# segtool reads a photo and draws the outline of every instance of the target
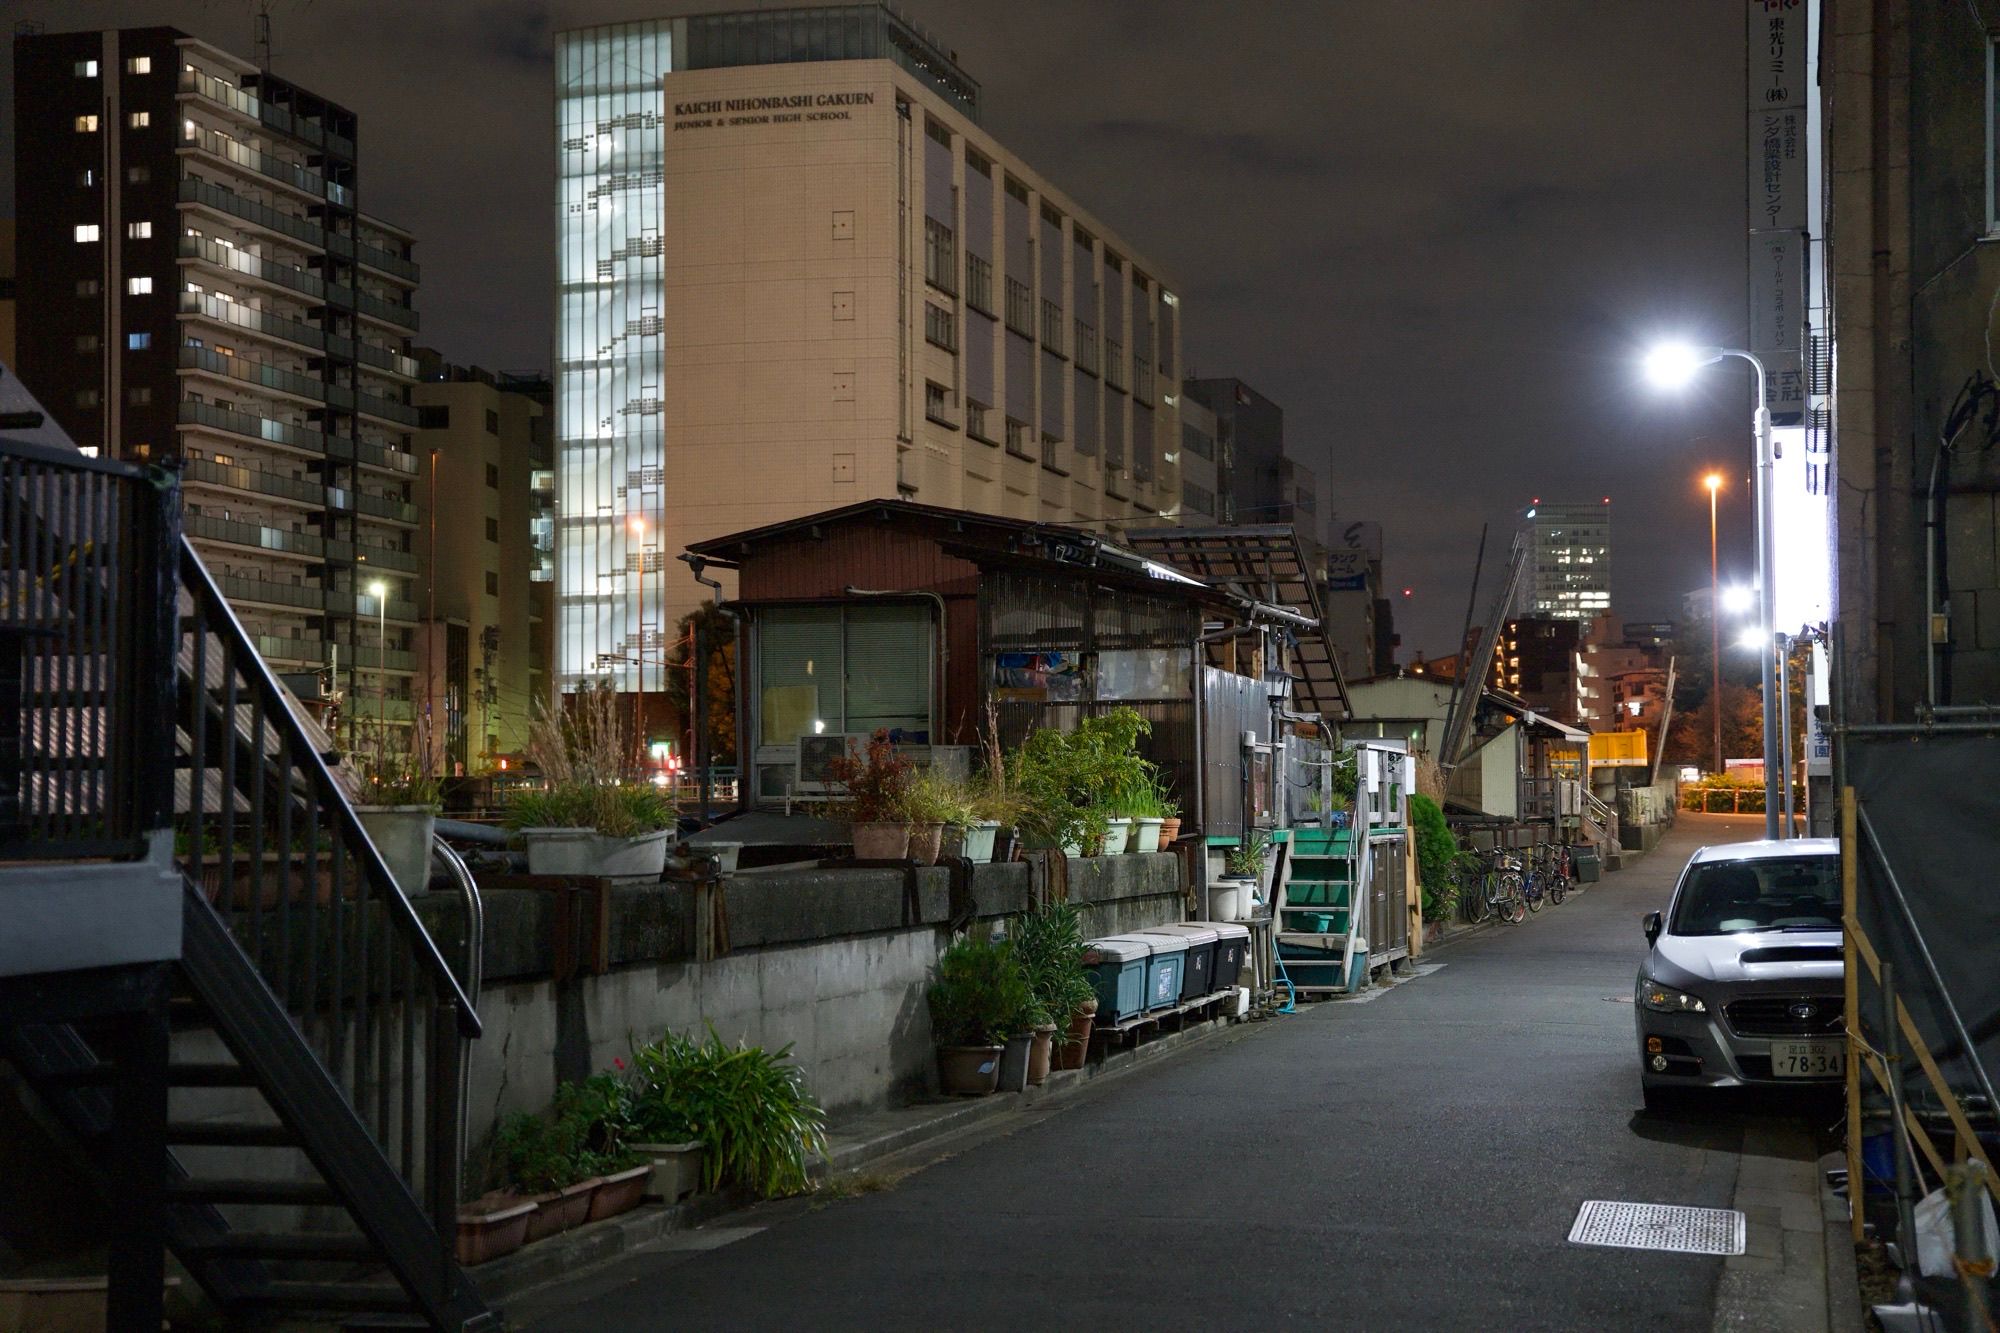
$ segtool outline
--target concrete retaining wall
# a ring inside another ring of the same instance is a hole
[[[725,885],[731,953],[708,964],[692,961],[693,910],[690,890],[673,883],[618,890],[613,899],[608,972],[553,982],[554,897],[548,892],[500,889],[487,892],[486,984],[480,1007],[486,1033],[472,1049],[468,1140],[477,1145],[508,1112],[548,1106],[559,1080],[579,1080],[669,1029],[699,1034],[711,1022],[725,1041],[792,1048],[813,1092],[834,1113],[877,1108],[924,1092],[936,1078],[924,988],[949,932],[950,873],[936,868],[917,871],[914,898],[903,872],[836,870],[741,875]],[[1177,858],[1165,854],[1070,860],[1069,894],[1084,910],[1086,931],[1098,936],[1183,919],[1181,875]],[[1026,910],[1031,895],[1028,865],[977,866],[971,887],[973,912],[987,922]],[[422,906],[448,957],[458,955],[456,906],[429,900]]]

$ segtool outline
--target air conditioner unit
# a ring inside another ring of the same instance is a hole
[[[834,762],[851,754],[858,757],[864,753],[871,733],[833,733],[801,734],[797,739],[796,770],[793,792],[798,795],[826,795],[838,793],[842,785],[833,779],[830,768]]]

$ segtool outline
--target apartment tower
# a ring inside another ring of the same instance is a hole
[[[1532,531],[1532,567],[1527,610],[1531,616],[1588,622],[1610,608],[1610,506],[1608,500],[1598,504],[1536,504],[1529,517]]]
[[[347,696],[346,717],[411,719],[418,463],[409,446],[419,417],[412,403],[415,266],[410,234],[359,211],[356,116],[344,108],[172,28],[17,35],[15,114],[20,253],[34,257],[17,278],[21,377],[81,447],[105,456],[181,462],[186,531],[270,664],[309,696],[325,684]]]
[[[663,657],[679,617],[708,594],[675,559],[690,542],[877,497],[1118,531],[1177,513],[1181,298],[1160,269],[979,127],[980,90],[949,50],[881,4],[848,5],[669,18],[564,32],[557,37],[558,271],[556,376],[558,668],[562,689],[606,679],[623,691],[661,689]]]

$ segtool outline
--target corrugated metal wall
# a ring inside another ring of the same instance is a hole
[[[1270,740],[1270,704],[1265,683],[1218,668],[1203,666],[1201,675],[1204,790],[1207,802],[1200,832],[1205,836],[1240,836],[1247,826],[1254,826],[1257,805],[1268,805],[1270,792],[1270,765],[1267,760],[1249,766],[1252,809],[1247,820],[1245,809],[1245,768],[1242,743],[1244,732],[1253,732],[1260,741]]]

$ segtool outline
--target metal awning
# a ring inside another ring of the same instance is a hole
[[[1300,711],[1317,712],[1330,723],[1351,716],[1352,710],[1337,659],[1325,631],[1320,573],[1308,558],[1294,526],[1285,524],[1195,528],[1166,528],[1127,532],[1124,545],[1141,554],[1157,557],[1185,573],[1228,588],[1251,601],[1288,612],[1296,618],[1288,627],[1296,642],[1296,664],[1301,678],[1294,697]]]

